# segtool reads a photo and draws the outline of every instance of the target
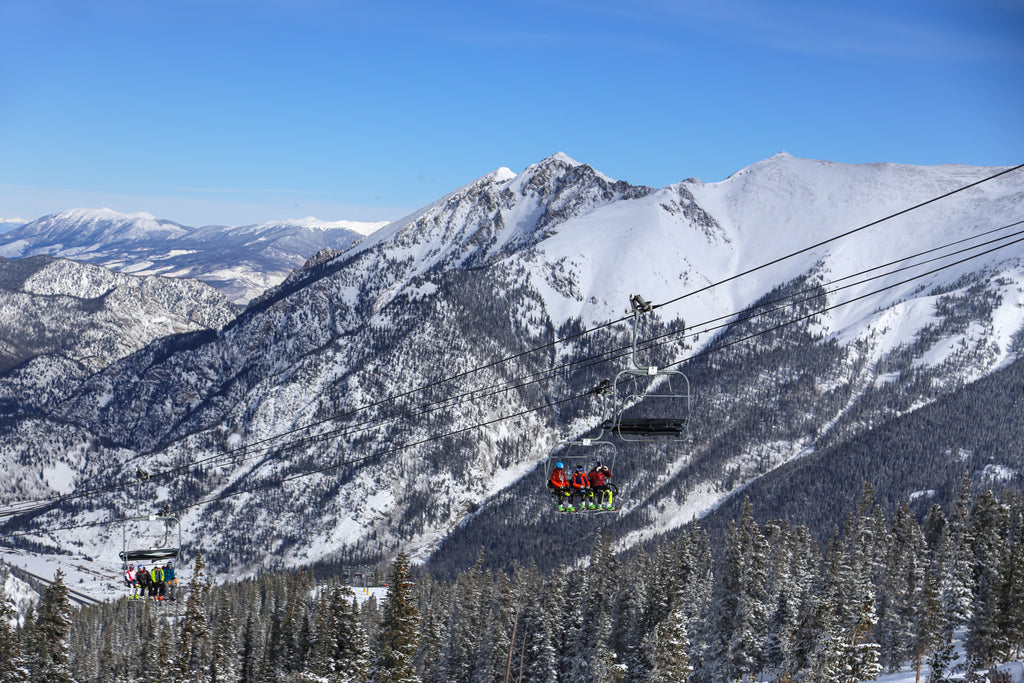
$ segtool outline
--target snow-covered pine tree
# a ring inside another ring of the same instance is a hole
[[[418,610],[421,616],[420,631],[420,638],[414,666],[425,683],[443,683],[444,678],[443,663],[443,651],[445,636],[445,619],[451,611],[451,590],[432,578],[429,574],[425,574],[420,581],[417,592],[419,596]]]
[[[622,671],[618,664],[616,654],[610,645],[613,617],[614,598],[621,583],[619,572],[619,562],[612,551],[610,536],[598,534],[595,539],[587,573],[583,599],[585,603],[580,651],[591,679],[597,681],[616,681],[622,677]]]
[[[933,651],[928,660],[929,672],[928,683],[950,683],[963,680],[958,675],[955,679],[951,677],[953,665],[957,658],[955,650],[955,644],[951,635],[947,634],[942,641]],[[919,674],[917,680],[921,680]]]
[[[152,645],[155,652],[152,669],[148,672],[149,676],[146,680],[156,683],[185,683],[194,680],[206,680],[202,678],[183,678],[175,660],[175,635],[172,629],[167,626],[160,628],[156,640]]]
[[[448,621],[448,635],[445,642],[443,658],[444,662],[445,680],[455,683],[469,683],[481,652],[488,646],[489,629],[490,581],[484,569],[485,557],[480,552],[474,565],[456,578]]]
[[[256,605],[252,604],[247,612],[245,625],[242,635],[239,668],[239,677],[240,683],[258,683],[263,649],[261,645],[263,641],[262,631],[257,614],[255,613]]]
[[[767,543],[753,516],[753,510],[749,500],[744,500],[740,520],[731,522],[724,544],[723,556],[716,574],[717,581],[710,611],[709,630],[706,636],[708,648],[701,672],[712,680],[734,680],[759,671],[763,663],[770,605],[766,585],[768,566]]]
[[[971,662],[978,668],[992,667],[1008,653],[1008,643],[1001,627],[999,606],[1000,588],[1004,581],[1003,562],[1006,533],[1009,516],[1009,508],[997,499],[990,490],[979,495],[971,511],[969,523],[973,542],[975,601],[974,616],[969,620],[965,644]]]
[[[471,679],[472,683],[487,683],[502,679],[506,671],[510,671],[509,663],[512,652],[513,631],[518,629],[517,605],[512,604],[512,584],[507,574],[501,570],[493,573],[486,606],[487,620],[487,634],[484,645],[478,654],[476,666]]]
[[[630,581],[619,587],[616,607],[618,630],[613,634],[612,641],[617,652],[623,653],[624,665],[627,669],[629,681],[641,681],[651,666],[648,644],[651,635],[658,622],[654,620],[654,615],[668,609],[668,594],[655,595],[656,586],[662,585],[661,568],[665,564],[650,553],[644,553],[632,561]],[[662,552],[660,547],[655,552]]]
[[[317,606],[312,634],[313,641],[305,668],[305,671],[310,677],[330,681],[334,673],[334,657],[336,625],[336,616],[332,608],[332,594],[336,587],[336,583],[332,582],[320,587],[318,593]]]
[[[787,524],[779,520],[773,520],[764,524],[763,531],[770,550],[770,556],[767,584],[768,599],[771,606],[767,629],[764,664],[765,669],[772,672],[781,672],[786,670],[792,655],[792,641],[802,599],[809,587],[797,582],[808,579],[803,564],[806,560],[805,536],[791,531]]]
[[[874,680],[883,669],[879,661],[879,646],[873,639],[873,630],[877,622],[873,597],[867,596],[860,604],[859,618],[853,625],[849,632],[849,640],[842,645],[839,670],[844,681],[863,681]]]
[[[115,682],[127,680],[127,672],[121,670],[119,658],[115,651],[114,643],[116,626],[111,623],[99,636],[101,644],[97,651],[95,674],[95,679]]]
[[[932,568],[926,570],[925,582],[914,617],[914,628],[912,639],[911,649],[914,655],[918,681],[921,677],[922,661],[944,642],[945,624],[943,617],[942,604],[939,592],[939,580]]]
[[[691,623],[704,614],[710,602],[714,578],[710,539],[705,531],[695,524],[690,523],[684,530],[674,548],[674,556],[676,560],[676,585],[672,595],[678,595],[682,602],[683,612]]]
[[[523,608],[520,618],[519,629],[523,643],[521,648],[522,658],[519,668],[523,680],[540,683],[558,683],[558,662],[555,631],[562,629],[564,600],[561,590],[563,576],[557,572],[545,583],[534,566],[516,573],[515,579],[518,594],[522,596]]]
[[[897,671],[906,662],[915,658],[915,637],[921,608],[924,604],[927,569],[927,549],[923,533],[907,504],[903,503],[897,509],[891,520],[890,543],[885,559],[883,580],[878,593],[878,624],[876,630],[882,665],[890,671]]]
[[[28,673],[20,664],[21,656],[21,650],[17,632],[12,624],[15,614],[14,606],[4,591],[0,591],[0,683],[19,683],[27,679]]]
[[[370,668],[369,645],[368,640],[359,617],[359,605],[353,592],[346,586],[338,586],[332,595],[332,611],[336,614],[335,627],[334,669],[342,681],[364,681]]]
[[[657,625],[649,641],[649,658],[651,662],[651,669],[647,673],[644,683],[684,683],[688,681],[693,669],[690,663],[689,649],[690,645],[686,625],[687,619],[683,611],[681,598],[666,618]]]
[[[1024,646],[1024,497],[1019,493],[1011,493],[1008,525],[1002,563],[1002,582],[999,589],[999,620],[1006,643],[1008,659],[1018,659]]]
[[[565,610],[561,633],[562,637],[558,647],[559,670],[567,680],[585,680],[590,677],[589,662],[585,652],[587,626],[584,622],[584,611],[587,597],[585,593],[585,573],[583,568],[575,568],[565,574]]]
[[[844,639],[840,632],[837,603],[838,593],[837,577],[843,562],[842,553],[839,547],[838,537],[834,536],[828,546],[822,567],[806,602],[801,608],[792,641],[792,653],[788,664],[781,674],[780,679],[801,683],[836,682],[840,681],[839,669]]]
[[[973,616],[974,608],[974,597],[973,542],[968,521],[971,504],[970,481],[969,475],[963,474],[957,500],[955,501],[940,545],[936,552],[935,564],[940,572],[940,597],[943,607],[943,619],[950,634],[957,629],[966,625]]]
[[[26,638],[25,650],[28,670],[33,683],[67,683],[73,680],[70,669],[69,654],[69,639],[71,627],[71,613],[67,589],[63,581],[64,573],[58,569],[53,581],[43,590],[34,620]]]
[[[209,667],[211,631],[206,615],[205,600],[211,586],[205,575],[204,569],[206,565],[201,552],[197,549],[192,574],[189,582],[185,613],[181,621],[176,666],[179,676],[185,680],[204,678]]]
[[[373,679],[378,683],[419,683],[414,668],[414,660],[418,642],[419,616],[412,590],[413,586],[409,558],[401,552],[395,559],[387,578],[388,592],[383,608],[383,613],[376,640],[376,657],[373,670]]]
[[[234,681],[238,679],[236,660],[236,629],[232,606],[227,593],[222,591],[218,595],[214,617],[214,625],[212,635],[212,647],[210,665],[210,683],[225,683],[229,681]]]

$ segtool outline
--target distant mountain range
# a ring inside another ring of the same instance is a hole
[[[72,373],[51,353],[33,361],[33,377],[56,377],[60,391],[34,390],[25,407],[0,402],[0,505],[79,490],[112,487],[15,518],[4,529],[27,534],[35,550],[76,548],[115,569],[122,515],[133,512],[135,468],[153,473],[143,492],[146,508],[168,506],[181,516],[189,550],[201,548],[214,567],[302,566],[315,562],[370,563],[404,548],[440,571],[467,565],[484,546],[500,562],[570,563],[582,551],[565,539],[607,531],[619,549],[651,541],[766,480],[776,500],[801,493],[784,491],[788,472],[813,465],[856,495],[863,478],[880,477],[902,461],[925,441],[920,433],[900,431],[926,405],[952,405],[968,386],[1018,367],[1024,340],[1024,172],[961,166],[847,165],[775,155],[714,185],[691,179],[659,190],[615,180],[560,153],[516,173],[501,168],[342,250],[324,252],[257,297],[229,322],[160,338],[90,373]],[[633,443],[607,435],[615,447],[620,512],[589,519],[555,514],[544,487],[546,458],[566,439],[598,434],[609,405],[591,390],[630,363],[629,294],[640,294],[655,306],[638,327],[640,364],[685,371],[693,391],[688,438],[664,443]],[[993,424],[963,423],[917,477],[887,479],[883,500],[938,501],[965,471],[981,484],[1021,482],[1024,452],[998,433],[982,457],[972,430],[997,429],[1017,403],[992,402]],[[181,226],[99,221],[89,244],[110,245],[110,230],[124,230],[122,240],[175,242]],[[820,463],[825,454],[856,461],[837,474]],[[865,447],[884,425],[886,454]],[[16,367],[0,377],[5,382],[24,381]]]
[[[236,304],[243,306],[266,289],[283,281],[288,274],[322,249],[345,249],[387,223],[343,221],[329,222],[308,218],[237,227],[213,226],[194,228],[163,220],[146,213],[123,214],[109,210],[76,209],[43,217],[0,235],[0,256],[11,258],[39,255],[75,259],[127,273],[142,275],[160,275],[201,280],[219,289]]]

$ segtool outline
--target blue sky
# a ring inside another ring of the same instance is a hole
[[[702,0],[421,2],[317,0],[0,0],[0,219],[31,218],[78,207],[147,212],[188,225],[243,224],[310,215],[326,220],[394,220],[503,165],[518,171],[560,150],[614,178],[658,188],[693,176],[712,183],[777,152],[847,163],[1009,165],[1024,162],[1024,0],[896,0],[841,3],[824,0]]]

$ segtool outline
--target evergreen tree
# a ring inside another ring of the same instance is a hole
[[[1000,589],[1004,581],[1003,567],[1005,535],[1008,521],[1008,508],[997,500],[990,490],[979,496],[971,512],[970,521],[974,560],[975,611],[969,622],[965,645],[970,659],[978,668],[990,667],[1007,655],[1008,645],[1002,627],[999,607]]]
[[[205,564],[201,552],[197,550],[191,578],[189,582],[185,613],[182,619],[178,647],[177,670],[181,678],[186,680],[204,678],[209,668],[210,645],[211,633],[205,610],[205,599],[211,587],[204,574]]]
[[[419,616],[412,593],[412,579],[408,557],[400,552],[393,564],[387,578],[388,592],[376,641],[376,656],[373,672],[374,680],[380,683],[413,683],[418,681],[413,665],[418,643]]]
[[[616,654],[610,645],[613,619],[614,596],[620,584],[618,561],[611,549],[610,537],[597,534],[586,577],[582,600],[584,604],[581,637],[578,649],[582,670],[588,671],[591,678],[598,681],[615,681],[621,676]]]
[[[917,678],[920,679],[922,662],[923,658],[934,652],[936,648],[941,647],[944,640],[945,624],[943,617],[941,598],[939,592],[939,580],[930,568],[926,573],[925,582],[914,616],[914,628],[912,636],[911,650],[914,654]]]
[[[1017,494],[1011,494],[1008,529],[1004,536],[1003,557],[1001,573],[1002,577],[997,596],[998,621],[1004,642],[1004,648],[1007,659],[1018,659],[1021,655],[1021,651],[1024,646],[1024,496]]]
[[[973,541],[968,523],[969,512],[971,507],[969,475],[965,474],[962,478],[958,496],[953,506],[946,530],[938,549],[936,563],[939,570],[940,582],[939,588],[943,612],[943,620],[949,633],[967,624],[974,614],[974,594]]]
[[[19,683],[27,679],[28,672],[20,665],[21,657],[21,650],[17,632],[12,624],[15,616],[14,606],[4,591],[0,591],[0,683]]]
[[[455,598],[452,602],[448,622],[448,635],[445,645],[443,658],[444,662],[445,680],[455,683],[469,683],[477,666],[480,655],[489,645],[489,626],[492,618],[489,612],[490,582],[484,568],[485,557],[481,552],[472,567],[457,577],[454,588]]]
[[[245,627],[242,636],[242,648],[240,653],[239,672],[239,679],[241,683],[258,683],[259,679],[260,665],[262,658],[262,637],[257,615],[252,608],[247,614]]]
[[[928,683],[950,683],[961,680],[959,677],[955,679],[951,677],[953,665],[956,659],[955,646],[951,635],[947,635],[932,652],[928,660],[929,670]],[[920,680],[920,671],[917,678]]]
[[[830,587],[812,597],[804,609],[794,631],[791,657],[779,678],[800,683],[838,682],[842,680],[840,674],[840,664],[843,642],[838,632],[834,589]]]
[[[560,631],[563,623],[564,595],[562,591],[563,575],[559,572],[554,573],[545,584],[534,568],[523,572],[521,589],[525,602],[520,618],[523,643],[523,660],[520,664],[524,680],[540,683],[557,683],[559,674],[556,631]],[[517,581],[521,578],[517,572]]]
[[[237,677],[237,671],[235,663],[236,642],[235,625],[232,613],[232,605],[226,592],[221,591],[217,600],[217,607],[212,635],[212,648],[210,662],[210,683],[223,683],[227,681],[235,681]]]
[[[849,633],[849,640],[843,644],[840,655],[839,670],[843,680],[852,681],[874,680],[881,671],[882,667],[879,662],[878,644],[872,640],[871,633],[877,621],[873,598],[867,596],[860,604],[859,618],[854,624]]]
[[[711,609],[710,629],[706,636],[709,642],[706,663],[709,668],[705,673],[713,679],[732,680],[758,672],[764,660],[769,608],[766,582],[768,567],[767,544],[753,517],[753,511],[749,501],[745,501],[739,522],[730,524]]]
[[[334,656],[335,644],[334,635],[336,631],[336,615],[332,609],[332,594],[336,585],[332,583],[321,587],[319,591],[318,602],[313,631],[313,643],[306,666],[306,671],[316,677],[330,681],[334,672]]]
[[[658,624],[649,642],[651,668],[646,677],[646,683],[684,683],[688,681],[693,669],[690,663],[689,649],[690,643],[687,635],[686,620],[680,599],[676,606],[662,622]]]
[[[922,632],[920,628],[923,624],[934,623],[936,616],[929,614],[926,621],[921,621],[921,609],[926,605],[927,549],[923,534],[908,506],[904,503],[898,507],[892,519],[889,550],[886,554],[884,576],[879,593],[878,626],[876,630],[883,664],[891,671],[896,671],[916,654],[916,645],[924,645],[933,640],[936,634]],[[924,641],[914,638],[920,631]]]
[[[52,582],[47,586],[42,593],[34,621],[29,632],[26,645],[28,669],[33,683],[67,683],[73,680],[69,664],[69,639],[71,628],[71,612],[67,594],[67,588],[63,581],[64,573],[58,569]]]
[[[184,679],[176,664],[173,654],[175,649],[174,634],[170,628],[165,627],[160,629],[156,644],[154,661],[150,679],[154,683],[186,683],[188,679]]]
[[[801,606],[806,602],[813,573],[812,555],[810,545],[809,533],[806,527],[797,527],[791,530],[784,522],[776,520],[767,523],[763,529],[771,550],[768,583],[768,591],[771,607],[765,649],[765,667],[767,671],[784,672],[790,668],[793,654],[793,640],[799,617]]]
[[[451,592],[427,574],[419,583],[420,602],[418,608],[421,616],[420,639],[416,657],[416,668],[424,682],[431,683],[435,681],[441,683],[444,678],[443,652],[445,636],[445,618],[452,610]]]
[[[359,619],[359,607],[354,595],[347,586],[335,586],[331,593],[330,611],[333,615],[332,631],[327,634],[332,645],[331,652],[331,668],[337,680],[344,682],[365,680],[369,665],[366,638]]]

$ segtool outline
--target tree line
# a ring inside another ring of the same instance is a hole
[[[533,565],[489,570],[484,557],[452,580],[438,580],[399,554],[386,574],[387,596],[379,603],[371,596],[362,600],[338,579],[316,579],[311,571],[269,572],[244,580],[213,585],[198,554],[179,610],[123,600],[72,611],[60,572],[21,626],[11,627],[11,604],[0,601],[0,683],[36,681],[274,682],[278,681],[411,683],[616,681],[642,683],[744,681],[863,681],[910,666],[934,683],[975,676],[1001,662],[1020,657],[1024,639],[1024,497],[1017,491],[972,493],[966,476],[956,500],[947,509],[935,504],[919,519],[905,503],[886,516],[867,483],[842,527],[821,547],[806,527],[775,519],[759,525],[748,500],[720,538],[714,539],[696,522],[654,548],[617,554],[606,535],[585,539],[592,551],[581,562],[545,573]],[[954,657],[954,642],[962,642],[964,656]]]

